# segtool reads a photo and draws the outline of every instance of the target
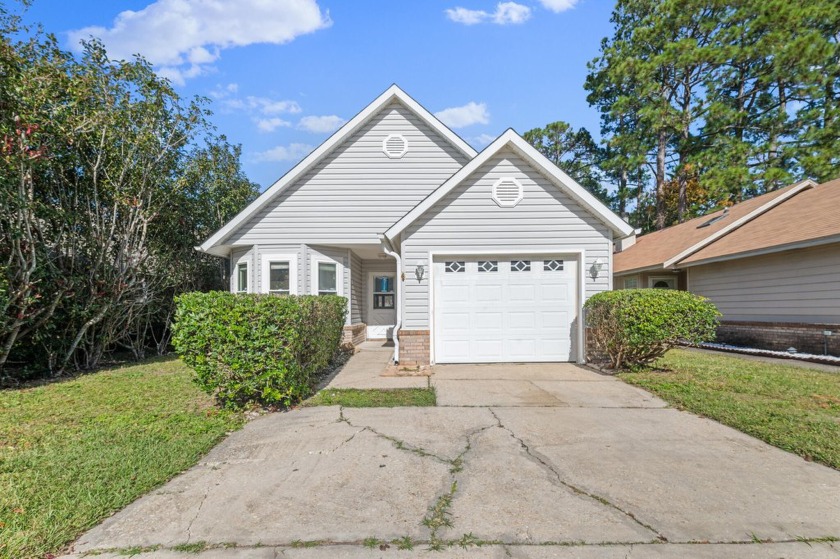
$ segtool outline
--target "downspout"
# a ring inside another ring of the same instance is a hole
[[[396,262],[396,276],[395,280],[396,286],[396,323],[393,332],[394,348],[395,346],[393,359],[395,365],[399,365],[399,331],[401,327],[401,320],[403,312],[402,305],[402,273],[401,258],[399,254],[391,249],[391,245],[385,236],[380,236],[383,251],[388,255],[394,258]]]

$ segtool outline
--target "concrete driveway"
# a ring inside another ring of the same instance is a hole
[[[808,462],[709,420],[668,408],[661,400],[615,379],[572,365],[474,365],[436,367],[430,383],[437,388],[439,407],[384,409],[309,408],[264,416],[229,437],[196,466],[88,532],[75,546],[75,553],[102,552],[100,559],[148,548],[136,557],[222,559],[247,558],[412,558],[416,557],[563,558],[840,558],[840,545],[827,540],[840,538],[840,472]]]

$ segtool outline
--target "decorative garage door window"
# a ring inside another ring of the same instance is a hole
[[[511,262],[511,272],[526,272],[531,270],[531,260],[516,260]]]
[[[458,273],[465,272],[466,268],[465,261],[446,261],[445,264],[445,271],[448,273]]]
[[[478,261],[478,272],[498,272],[498,261]]]
[[[564,263],[563,260],[548,260],[544,262],[544,266],[543,264],[544,271],[563,271],[564,267]]]
[[[391,276],[374,276],[374,282],[373,305],[373,309],[394,309],[394,278]]]

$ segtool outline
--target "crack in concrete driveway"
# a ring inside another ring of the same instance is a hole
[[[589,558],[653,558],[699,557],[840,559],[840,472],[798,458],[717,423],[669,408],[646,392],[575,365],[442,366],[431,379],[443,407],[371,409],[307,408],[260,417],[219,444],[201,463],[112,516],[80,538],[72,551],[107,558],[144,546],[143,559],[336,558],[414,558],[432,548],[436,557]],[[190,542],[196,554],[179,553],[176,547]]]

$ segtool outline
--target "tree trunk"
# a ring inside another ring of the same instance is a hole
[[[656,161],[656,221],[655,225],[657,230],[664,229],[666,220],[665,187],[666,154],[667,142],[667,132],[663,129],[659,131]]]

